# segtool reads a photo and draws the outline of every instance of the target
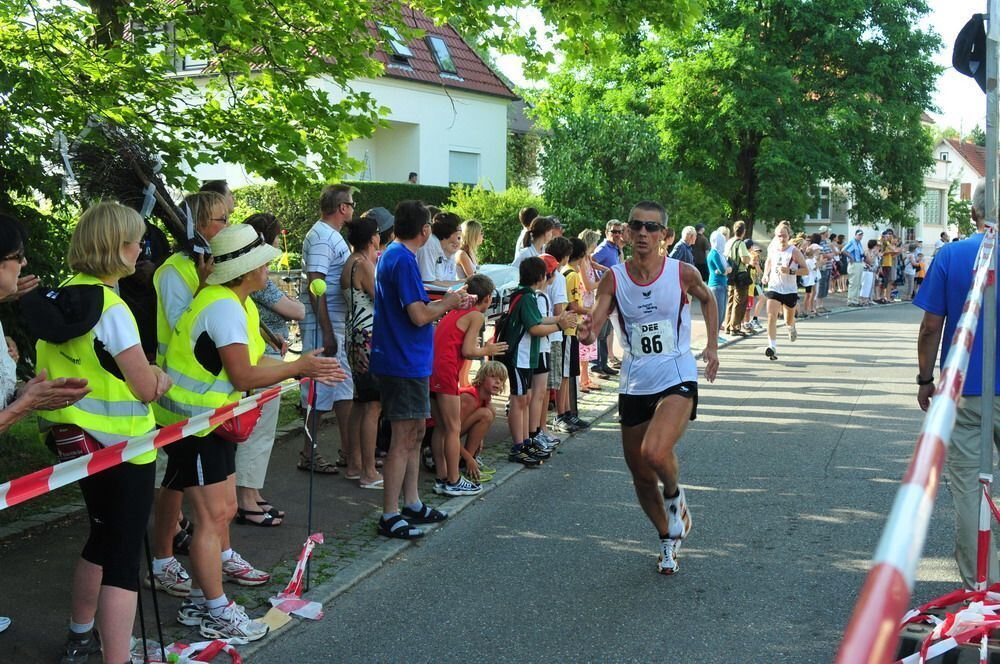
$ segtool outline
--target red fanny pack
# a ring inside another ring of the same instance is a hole
[[[56,424],[51,427],[49,434],[51,444],[60,462],[68,461],[97,451],[103,448],[102,444],[78,426],[70,424]]]
[[[229,419],[215,429],[214,433],[224,440],[230,442],[239,444],[247,441],[261,415],[261,409],[259,406]]]

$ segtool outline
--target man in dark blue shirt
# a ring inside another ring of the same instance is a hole
[[[692,247],[697,237],[697,230],[692,226],[685,226],[681,232],[681,242],[677,243],[669,256],[672,258],[695,266],[695,259]]]
[[[402,201],[395,211],[395,242],[384,251],[377,266],[370,370],[377,379],[381,396],[383,414],[391,423],[391,444],[384,468],[384,496],[383,515],[378,524],[378,533],[389,538],[413,539],[423,536],[423,531],[413,525],[443,521],[448,515],[422,503],[418,494],[419,450],[424,435],[426,419],[430,416],[429,379],[432,372],[433,342],[433,322],[451,309],[471,306],[470,296],[463,289],[448,292],[437,302],[431,303],[424,288],[416,258],[416,251],[425,244],[430,234],[430,212],[419,201]],[[399,511],[400,491],[404,493],[404,509]]]
[[[934,370],[940,344],[940,359],[943,366],[975,275],[973,266],[984,237],[985,201],[984,188],[981,184],[974,193],[971,212],[978,229],[978,233],[963,241],[943,245],[934,258],[913,304],[925,311],[918,338],[918,405],[927,411],[934,389]],[[994,414],[994,442],[1000,441],[1000,400],[982,398],[982,348],[983,320],[980,316],[946,460],[956,517],[956,558],[963,583],[971,589],[976,582],[976,562],[979,508],[980,432],[982,407],[992,407]],[[989,554],[988,583],[1000,581],[996,547],[994,543]]]

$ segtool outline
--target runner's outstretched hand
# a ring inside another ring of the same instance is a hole
[[[704,372],[706,378],[710,383],[715,381],[719,365],[717,350],[706,348],[701,354],[702,359],[704,360],[706,364]]]

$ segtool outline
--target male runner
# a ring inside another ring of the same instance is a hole
[[[702,280],[696,266],[660,256],[658,249],[665,232],[666,214],[661,204],[640,200],[628,215],[634,257],[610,269],[599,284],[591,322],[580,330],[580,344],[592,343],[595,329],[599,330],[611,315],[625,350],[620,379],[619,411],[624,452],[640,505],[658,532],[661,546],[657,570],[666,575],[678,571],[677,553],[692,524],[682,487],[678,483],[678,462],[674,449],[689,421],[695,419],[698,394],[696,361],[690,349],[691,326],[688,293],[700,301],[707,332],[707,346],[701,355],[706,362],[705,375],[709,382],[714,381],[718,368],[717,345],[718,315],[714,296]]]

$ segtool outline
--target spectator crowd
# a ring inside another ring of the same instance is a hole
[[[34,411],[60,461],[206,413],[297,376],[313,378],[315,390],[302,390],[302,405],[311,420],[333,411],[340,447],[306,437],[296,468],[319,475],[342,475],[364,489],[383,491],[379,535],[412,540],[424,536],[422,525],[444,521],[449,515],[421,500],[420,465],[434,469],[434,493],[447,496],[477,495],[494,472],[481,453],[497,414],[492,398],[507,391],[508,461],[536,468],[551,457],[562,436],[589,428],[578,409],[578,393],[605,389],[597,379],[614,379],[622,365],[614,354],[616,330],[609,320],[590,345],[581,343],[577,328],[589,324],[599,280],[626,257],[630,227],[616,218],[570,238],[559,219],[526,207],[520,213],[521,232],[510,253],[517,283],[497,284],[481,270],[482,224],[411,200],[357,214],[352,187],[328,185],[319,198],[319,218],[304,237],[301,293],[290,297],[268,278],[268,267],[280,254],[281,220],[265,212],[234,221],[234,199],[224,181],[212,181],[183,200],[194,230],[188,242],[172,253],[164,233],[125,205],[102,201],[81,214],[67,253],[72,276],[56,288],[37,289],[38,280],[25,274],[24,232],[17,219],[0,215],[0,299],[22,299],[27,327],[37,335],[37,376],[16,390],[14,347],[0,352],[0,432]],[[274,399],[257,410],[81,481],[91,527],[74,575],[64,664],[79,663],[101,650],[106,662],[128,662],[139,580],[183,600],[177,619],[207,637],[256,641],[269,631],[223,591],[223,580],[254,587],[271,579],[230,546],[230,524],[278,528],[286,515],[264,495],[280,402]],[[694,265],[715,296],[721,338],[768,332],[768,358],[777,359],[776,324],[784,316],[790,340],[795,341],[797,321],[826,313],[829,293],[845,293],[850,307],[914,299],[929,265],[919,242],[902,243],[890,228],[866,242],[860,229],[849,242],[824,226],[808,237],[780,223],[767,248],[747,236],[747,225],[739,221],[707,233],[704,224],[666,232],[659,254]],[[140,573],[140,548],[152,514],[150,574]],[[287,356],[291,322],[299,323],[303,351],[293,360]],[[487,318],[496,298],[502,298],[499,318]],[[380,430],[388,433],[388,449],[379,449]]]

